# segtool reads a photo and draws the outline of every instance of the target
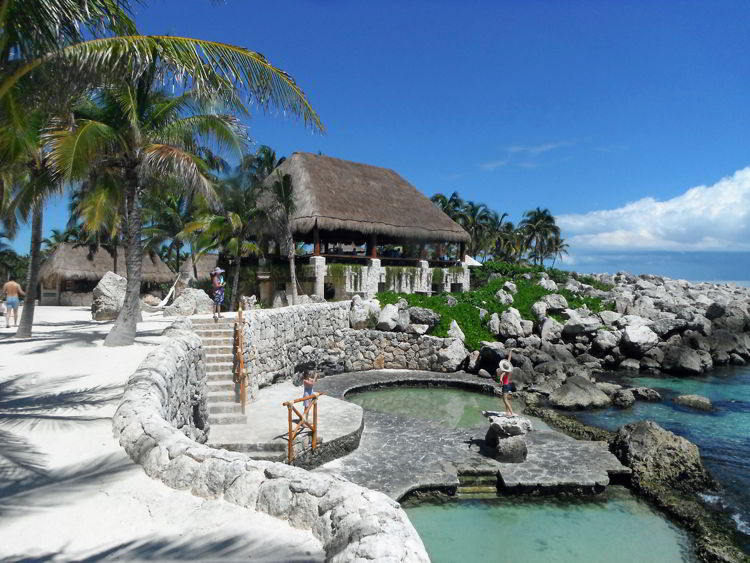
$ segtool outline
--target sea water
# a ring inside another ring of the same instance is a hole
[[[459,501],[407,507],[406,512],[422,539],[433,563],[460,563],[477,561],[496,562],[533,562],[556,563],[590,562],[629,563],[634,561],[660,563],[694,561],[688,535],[656,513],[644,502],[637,499],[626,488],[611,486],[603,495],[593,498],[571,499],[564,500],[547,498],[537,499],[501,498],[491,501]]]
[[[534,561],[557,562],[604,561],[676,562],[692,560],[690,541],[686,533],[676,527],[622,487],[611,487],[600,496],[571,499],[516,497],[502,497],[490,500],[461,500],[407,507],[406,511],[435,563],[482,561],[503,562]],[[481,415],[481,410],[504,410],[501,398],[461,389],[396,387],[348,394],[347,399],[369,410],[425,419],[452,428],[486,427],[488,421]],[[548,428],[541,421],[532,419],[536,430]]]
[[[715,503],[729,511],[739,530],[743,533],[742,542],[746,551],[750,552],[750,367],[726,368],[716,369],[703,377],[635,377],[624,380],[628,385],[653,387],[662,394],[663,401],[654,403],[636,402],[632,408],[621,410],[613,408],[576,414],[582,422],[613,430],[627,423],[645,419],[650,420],[698,445],[704,464],[722,486],[720,494],[713,497],[707,496],[705,500]],[[715,408],[713,412],[703,412],[678,405],[672,401],[678,394],[699,394],[710,398]]]

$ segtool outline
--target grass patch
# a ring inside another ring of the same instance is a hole
[[[440,337],[447,337],[451,323],[454,319],[465,333],[465,346],[471,350],[479,349],[481,341],[495,341],[495,337],[486,327],[487,316],[483,322],[479,316],[479,307],[487,310],[489,315],[496,313],[500,314],[512,306],[516,308],[524,319],[534,320],[531,310],[532,305],[544,296],[553,292],[546,290],[531,280],[526,280],[522,278],[514,279],[518,289],[513,305],[503,305],[495,298],[495,294],[511,276],[494,280],[479,288],[469,292],[432,295],[406,294],[389,291],[379,293],[377,297],[382,305],[394,304],[400,299],[405,299],[409,305],[428,308],[440,314],[442,318],[431,334]],[[566,290],[556,292],[565,296],[571,308],[577,308],[585,305],[593,313],[612,308],[612,304],[606,305],[601,299],[576,296]],[[458,303],[452,308],[445,303],[447,295],[453,296]]]
[[[592,276],[588,275],[577,275],[576,278],[579,282],[593,287],[596,289],[603,291],[608,291],[612,290],[614,286],[610,284],[605,283],[598,280]]]

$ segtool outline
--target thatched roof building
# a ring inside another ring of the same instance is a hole
[[[377,244],[411,241],[443,243],[461,243],[470,241],[469,234],[439,209],[425,196],[393,170],[309,153],[294,153],[276,169],[292,177],[296,207],[292,222],[295,239],[311,242],[323,231],[327,240],[356,241],[370,241],[377,236]],[[275,173],[265,182],[273,182],[276,177]]]
[[[62,243],[43,263],[40,270],[40,278],[45,284],[50,285],[63,281],[83,280],[96,281],[102,278],[107,271],[114,271],[114,257],[102,248],[92,254],[88,246],[76,246],[71,243]],[[145,253],[143,260],[142,271],[142,282],[166,283],[174,281],[175,275],[161,260],[158,256],[152,257]],[[117,274],[126,277],[126,264],[124,248],[119,247],[117,258]]]
[[[200,281],[205,281],[210,279],[210,272],[217,266],[219,255],[217,254],[203,254],[196,260],[197,280]],[[187,258],[180,266],[180,271],[191,276],[194,274],[190,258]]]

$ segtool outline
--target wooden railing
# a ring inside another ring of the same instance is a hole
[[[242,305],[240,304],[235,320],[234,331],[234,368],[233,379],[235,386],[235,398],[241,404],[242,414],[245,414],[245,407],[247,399],[247,373],[245,368],[244,355],[244,326]]]
[[[315,393],[311,395],[285,402],[281,405],[288,407],[288,426],[289,430],[287,434],[288,442],[288,462],[291,463],[294,458],[294,440],[304,428],[310,429],[311,437],[311,442],[312,450],[315,450],[317,443],[317,425],[318,421],[317,406],[318,398],[325,393]],[[304,401],[311,401],[301,414],[294,405]],[[313,420],[312,423],[307,419],[310,409],[312,409]],[[293,414],[297,415],[300,419],[295,423],[293,419]]]

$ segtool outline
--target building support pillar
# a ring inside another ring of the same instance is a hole
[[[381,270],[381,261],[376,258],[371,258],[368,262],[364,291],[366,299],[371,299],[377,295],[379,287]]]
[[[326,261],[325,257],[319,256],[314,256],[310,258],[310,263],[312,267],[314,275],[314,293],[317,297],[322,298],[324,297],[324,283],[326,271]]]
[[[378,256],[377,251],[377,236],[375,233],[371,233],[367,246],[367,255],[375,260]]]
[[[320,241],[320,236],[318,226],[316,221],[313,231],[313,235],[314,253],[315,256],[320,256],[321,252]]]

